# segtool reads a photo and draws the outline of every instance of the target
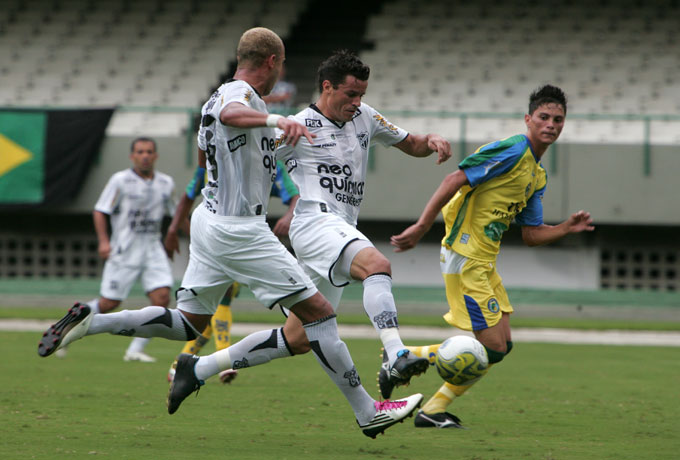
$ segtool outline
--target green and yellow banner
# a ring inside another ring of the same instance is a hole
[[[72,110],[18,110],[0,110],[0,208],[35,207],[62,204],[66,202],[77,194],[94,159],[98,153],[109,121],[114,109]]]

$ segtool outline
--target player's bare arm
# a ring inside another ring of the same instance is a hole
[[[544,224],[539,226],[522,226],[522,237],[524,242],[529,246],[537,246],[551,243],[571,233],[577,233],[585,231],[594,231],[593,221],[589,212],[581,210],[571,215],[566,221],[554,226]]]
[[[419,135],[417,134],[409,134],[405,139],[394,145],[407,154],[416,157],[424,157],[429,156],[432,152],[437,152],[438,156],[436,164],[440,164],[451,158],[451,150],[450,143],[442,137],[436,134]]]
[[[390,240],[391,245],[395,247],[395,252],[401,252],[415,247],[418,242],[431,227],[441,210],[462,186],[468,183],[467,177],[462,170],[458,170],[453,173],[447,175],[429,200],[417,222],[406,229],[398,235],[392,236]]]
[[[108,229],[107,214],[95,210],[93,213],[93,219],[95,230],[98,240],[98,255],[104,260],[108,259],[111,250]]]
[[[299,199],[299,195],[295,195],[297,196],[292,197],[287,211],[276,223],[273,229],[273,232],[278,238],[287,237],[289,232],[290,226],[293,216],[295,205]]]
[[[237,102],[232,102],[222,109],[220,116],[220,120],[224,125],[240,128],[252,128],[266,126],[276,127],[283,131],[282,139],[288,144],[294,146],[302,136],[306,137],[311,145],[315,136],[309,132],[305,126],[291,119],[283,117],[279,115],[269,115],[258,111]]]

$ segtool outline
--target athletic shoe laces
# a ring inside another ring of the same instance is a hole
[[[382,411],[393,410],[401,408],[407,405],[407,401],[403,400],[392,401],[388,400],[374,402],[377,411]]]

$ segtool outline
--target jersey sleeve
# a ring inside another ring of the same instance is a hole
[[[545,191],[547,187],[547,176],[544,169],[540,168],[540,176],[537,185],[537,189],[529,199],[525,208],[519,214],[515,216],[515,222],[520,225],[525,226],[538,226],[543,224],[543,209],[542,202]]]
[[[458,166],[465,174],[471,187],[478,185],[503,174],[511,170],[521,158],[527,147],[527,144],[523,136],[513,136],[513,137],[500,141],[495,142],[482,146],[473,154],[463,160]]]
[[[393,124],[382,115],[374,109],[366,104],[361,104],[360,110],[365,110],[372,120],[370,124],[372,128],[371,138],[373,142],[378,142],[387,147],[391,146],[403,140],[408,136],[408,132]]]
[[[205,168],[198,166],[197,167],[191,180],[187,185],[185,191],[188,198],[194,201],[205,185],[205,175],[206,173]]]
[[[118,175],[113,175],[109,180],[104,188],[97,201],[94,209],[107,215],[111,215],[119,204],[121,199],[121,191],[119,184]]]
[[[206,131],[205,127],[211,125],[215,120],[219,120],[221,112],[229,103],[236,102],[252,108],[251,102],[255,94],[254,90],[245,82],[239,81],[224,86],[211,95],[210,99],[203,105],[201,112],[201,122],[197,138],[197,144],[200,149],[205,151],[207,147]]]

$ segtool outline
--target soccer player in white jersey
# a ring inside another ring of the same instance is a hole
[[[99,298],[87,302],[94,313],[105,313],[117,308],[128,295],[132,286],[137,279],[141,279],[143,287],[152,304],[167,307],[170,300],[170,292],[173,282],[170,264],[161,240],[160,228],[164,215],[173,215],[175,207],[173,178],[153,168],[159,156],[154,139],[140,137],[132,141],[130,157],[132,168],[117,172],[109,180],[95,205],[93,219],[98,241],[98,252],[100,257],[105,260]],[[134,338],[123,356],[125,361],[155,362],[154,358],[143,352],[149,338]],[[108,232],[108,221],[110,217],[111,236]],[[62,356],[66,349],[61,348]]]
[[[248,30],[242,35],[237,48],[237,69],[233,79],[222,85],[204,105],[198,139],[200,151],[206,155],[209,180],[203,191],[204,201],[191,218],[190,261],[177,296],[177,310],[151,306],[138,310],[100,315],[92,313],[88,305],[76,304],[68,314],[44,333],[38,348],[39,356],[49,356],[56,348],[85,336],[104,332],[145,337],[155,336],[184,341],[196,338],[208,323],[227,287],[235,281],[248,286],[259,301],[270,308],[278,303],[295,313],[302,323],[305,334],[321,366],[347,399],[364,434],[373,437],[412,414],[422,401],[421,393],[394,401],[375,401],[364,389],[346,346],[339,338],[333,308],[264,221],[271,187],[275,174],[275,126],[283,130],[282,141],[295,145],[303,135],[311,143],[313,137],[303,125],[279,115],[269,115],[261,96],[269,93],[277,80],[285,58],[285,51],[282,40],[271,30],[259,27]],[[272,359],[289,356],[295,352],[287,344],[284,328],[253,333],[232,346],[207,356],[180,355],[175,375],[168,397],[168,412],[173,414],[185,398],[203,385],[205,379],[229,368],[240,369],[268,362]]]
[[[394,386],[407,384],[412,376],[425,372],[429,366],[427,360],[409,354],[400,337],[398,330],[397,310],[392,292],[391,264],[356,227],[360,206],[364,198],[369,147],[375,142],[394,147],[413,157],[425,157],[437,151],[437,164],[447,160],[451,154],[449,142],[435,134],[420,135],[407,132],[392,124],[373,108],[360,101],[367,90],[370,69],[357,56],[347,51],[338,51],[322,62],[318,70],[318,86],[320,94],[318,101],[294,116],[294,120],[305,125],[316,136],[312,144],[303,138],[296,146],[282,144],[277,150],[277,158],[286,162],[287,168],[300,193],[290,231],[291,242],[298,260],[324,296],[337,308],[345,285],[359,280],[364,285],[363,303],[365,310],[384,344],[383,365],[379,374],[379,387],[384,398],[390,398]],[[290,320],[296,325],[299,332],[290,336],[304,342],[299,321],[292,314]]]

